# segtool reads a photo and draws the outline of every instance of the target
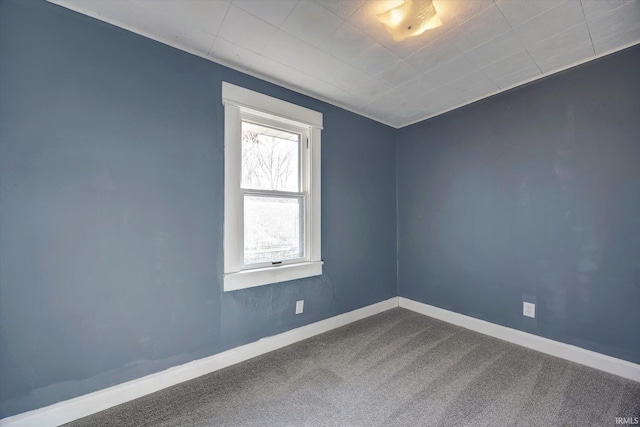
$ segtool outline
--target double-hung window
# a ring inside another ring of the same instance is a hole
[[[225,182],[224,235],[224,290],[229,291],[323,274],[320,251],[320,140],[322,125],[322,113],[223,82],[222,95],[225,111]]]

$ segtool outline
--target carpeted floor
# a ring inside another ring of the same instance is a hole
[[[409,426],[616,426],[616,417],[640,417],[640,384],[504,342],[402,309],[397,308],[225,369],[150,395],[71,423],[66,426]]]

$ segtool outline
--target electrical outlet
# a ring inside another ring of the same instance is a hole
[[[304,307],[304,300],[298,300],[297,302],[296,300],[296,305],[295,314],[299,314],[303,313]]]
[[[535,304],[527,302],[523,302],[523,315],[527,317],[535,318]]]

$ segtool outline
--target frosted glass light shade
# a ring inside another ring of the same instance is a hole
[[[378,19],[383,23],[395,42],[400,42],[408,37],[420,35],[427,30],[435,28],[443,24],[437,15],[437,11],[433,5],[432,0],[406,0],[403,4],[378,15]]]

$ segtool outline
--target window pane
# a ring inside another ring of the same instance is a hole
[[[244,264],[279,261],[304,257],[304,250],[301,240],[302,197],[276,197],[245,195],[244,200]]]
[[[273,190],[299,192],[299,149],[300,135],[265,126],[243,121],[242,126],[242,187],[248,189]]]

